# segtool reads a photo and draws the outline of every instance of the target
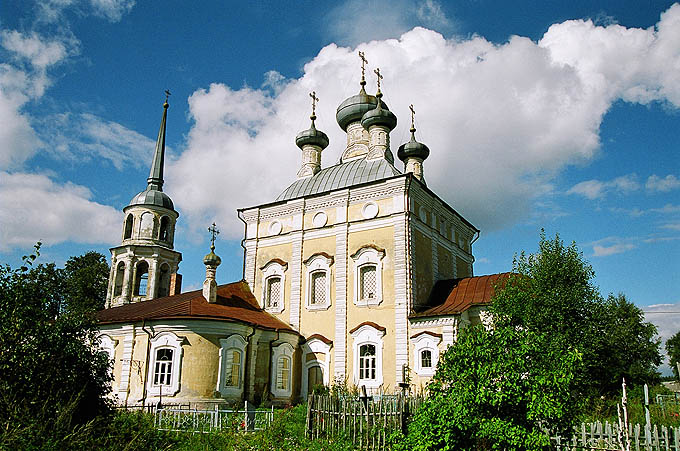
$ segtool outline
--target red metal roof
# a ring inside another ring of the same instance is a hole
[[[494,287],[505,282],[509,277],[511,273],[500,273],[482,276],[438,281],[433,288],[428,304],[425,310],[411,314],[410,318],[419,317],[443,316],[459,314],[473,306],[480,305],[489,305],[494,294]]]
[[[200,319],[239,322],[265,329],[276,330],[283,330],[295,332],[290,326],[261,309],[245,280],[218,286],[216,303],[211,304],[206,301],[202,294],[202,290],[198,290],[136,303],[128,304],[98,311],[96,317],[100,324],[107,324],[135,322],[144,320],[189,319]]]

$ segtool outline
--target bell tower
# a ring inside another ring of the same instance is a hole
[[[179,214],[175,209],[171,198],[162,191],[163,183],[166,124],[169,91],[166,91],[166,97],[163,107],[163,114],[146,189],[133,197],[129,204],[123,209],[124,215],[121,245],[111,248],[112,259],[106,305],[107,308],[170,295],[171,279],[178,279],[178,266],[181,260],[181,253],[174,250],[174,235],[176,222]]]

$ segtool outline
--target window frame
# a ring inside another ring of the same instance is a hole
[[[428,332],[423,332],[411,338],[411,341],[413,345],[413,354],[414,370],[417,375],[422,376],[429,377],[434,375],[438,362],[440,352],[438,346],[442,339],[441,335]],[[431,351],[431,367],[429,368],[422,366],[422,351]]]
[[[175,396],[180,390],[180,385],[181,365],[183,354],[183,346],[182,348],[183,339],[171,332],[163,332],[150,339],[151,344],[149,351],[149,366],[147,370],[147,393],[151,396]],[[157,357],[157,351],[161,349],[169,349],[173,350],[173,354],[171,362],[171,367],[170,384],[166,385],[158,385],[154,384],[154,380]]]
[[[150,267],[149,263],[145,260],[139,260],[135,265],[135,277],[133,291],[133,296],[144,297],[148,297],[150,284],[149,276],[150,274]],[[143,295],[141,292],[142,278],[146,273],[146,279],[145,289]],[[140,266],[146,265],[146,271],[140,273]]]
[[[124,261],[119,261],[115,267],[115,271],[113,293],[113,297],[117,297],[122,295],[123,291],[123,286],[125,282],[125,273],[127,266]]]
[[[307,309],[311,311],[320,310],[328,310],[331,306],[331,282],[332,278],[331,271],[331,267],[334,258],[326,254],[321,253],[313,255],[308,259],[304,263],[306,267],[306,287],[305,304]],[[313,282],[314,274],[325,273],[325,302],[321,303],[312,303],[312,299],[314,295],[314,286]]]
[[[287,264],[284,262],[276,260],[272,260],[261,268],[262,272],[262,298],[264,310],[270,313],[282,313],[285,309],[285,273],[287,269]],[[269,291],[269,281],[278,276],[281,280],[280,299],[279,305],[275,307],[270,306]]]
[[[364,246],[351,256],[354,262],[354,289],[353,300],[355,305],[360,306],[375,306],[381,304],[383,297],[382,274],[382,261],[385,256],[385,251],[374,246]],[[362,282],[361,273],[363,268],[375,265],[376,289],[376,296],[374,299],[366,298],[368,299],[361,298]]]
[[[374,391],[380,388],[383,384],[383,351],[385,330],[378,329],[371,324],[363,324],[351,333],[353,340],[353,383],[359,387],[363,386]],[[370,379],[360,378],[360,348],[365,345],[373,345],[375,348],[375,378]]]
[[[234,334],[226,338],[220,339],[218,378],[216,390],[224,396],[239,396],[243,393],[244,387],[244,380],[247,356],[247,341],[240,335]],[[227,368],[229,352],[234,350],[240,354],[240,365],[237,386],[226,385],[231,373]]]
[[[277,398],[290,398],[292,394],[292,388],[294,376],[293,365],[293,356],[294,350],[292,345],[288,343],[283,343],[273,348],[271,363],[271,379],[270,390],[273,396]],[[282,358],[289,362],[288,372],[289,370],[288,387],[283,389],[279,389],[278,378],[279,362]]]

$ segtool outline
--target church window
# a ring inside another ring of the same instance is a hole
[[[167,296],[169,294],[170,276],[170,269],[169,264],[165,263],[161,266],[160,271],[158,293],[159,297]]]
[[[329,308],[331,304],[330,293],[330,266],[333,262],[333,257],[323,253],[314,255],[304,262],[306,266],[307,279],[306,290],[306,305],[309,310],[325,310]]]
[[[154,224],[155,226],[154,215],[151,213],[147,212],[142,214],[140,222],[140,226],[139,237],[142,238],[153,238]]]
[[[173,349],[161,348],[156,351],[156,355],[153,384],[156,386],[162,386],[169,385],[171,381],[172,369]]]
[[[415,364],[414,371],[420,376],[433,376],[438,362],[439,354],[438,344],[441,342],[442,335],[430,332],[422,332],[410,338],[413,345],[413,360]]]
[[[132,235],[133,221],[133,215],[129,214],[126,219],[125,223],[124,234],[124,239],[130,239]]]
[[[330,353],[332,346],[332,342],[321,335],[316,334],[311,337],[301,346],[302,352],[302,368],[301,393],[304,397],[311,393],[315,387],[322,385],[328,385],[330,382],[329,378],[330,374],[329,365],[330,367]]]
[[[116,268],[114,291],[113,296],[120,296],[122,293],[122,289],[124,281],[125,269],[125,263],[120,261]]]
[[[385,328],[371,322],[365,322],[350,331],[353,341],[353,382],[358,386],[364,386],[371,391],[375,391],[379,389],[383,382],[382,364],[383,338],[385,334]]]
[[[182,356],[182,339],[171,332],[163,332],[150,339],[150,359],[147,378],[147,390],[150,396],[171,396],[176,394],[179,390],[180,373]]]
[[[375,345],[370,344],[367,344],[360,346],[359,351],[360,354],[359,359],[359,381],[370,380],[375,380],[376,376],[376,356]]]
[[[162,241],[168,242],[169,240],[169,219],[167,216],[163,216],[160,223],[159,235],[159,239]]]
[[[245,371],[245,360],[247,343],[243,337],[237,334],[235,334],[226,339],[220,339],[220,364],[218,378],[217,390],[223,395],[240,396],[243,390],[243,382]]]
[[[138,263],[136,269],[136,275],[134,295],[139,296],[146,296],[147,294],[149,271],[149,267],[147,262],[143,261]]]
[[[287,268],[287,264],[279,259],[274,259],[262,267],[262,289],[263,305],[266,311],[273,313],[279,313],[284,310],[285,294],[285,272]]]
[[[379,305],[382,301],[382,260],[385,255],[385,251],[374,246],[365,246],[352,255],[354,262],[354,304],[361,306]]]
[[[273,348],[272,357],[271,392],[276,397],[290,397],[292,393],[292,361],[294,351],[292,345],[288,343],[283,343]]]

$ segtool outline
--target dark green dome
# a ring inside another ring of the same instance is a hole
[[[323,151],[329,144],[329,139],[327,135],[323,132],[316,129],[313,120],[310,128],[299,133],[296,137],[295,141],[297,146],[302,149],[304,145],[314,145],[320,147]]]
[[[373,125],[382,125],[388,127],[391,131],[397,126],[397,119],[396,115],[387,109],[382,108],[380,104],[379,106],[366,112],[361,119],[362,126],[367,130]]]
[[[214,253],[214,247],[211,247],[211,252],[204,257],[203,261],[206,266],[212,266],[216,267],[220,265],[221,263],[221,258]]]
[[[340,127],[345,131],[350,123],[360,121],[365,113],[376,108],[378,101],[376,97],[367,94],[362,86],[361,90],[358,94],[351,97],[342,102],[337,109],[336,115],[336,119]],[[383,109],[388,110],[387,105],[381,101],[381,105]]]
[[[401,145],[398,149],[397,155],[400,160],[404,162],[408,158],[412,157],[416,157],[425,160],[429,156],[430,152],[429,148],[425,145],[415,140],[415,129],[411,129],[411,140],[408,142]]]

